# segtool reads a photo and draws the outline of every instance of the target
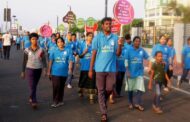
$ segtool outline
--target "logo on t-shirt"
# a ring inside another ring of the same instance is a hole
[[[142,56],[143,55],[143,51],[141,51],[138,53]]]
[[[167,48],[165,48],[166,53],[167,52]]]
[[[67,52],[65,51],[62,53],[65,55],[67,55]]]
[[[111,40],[111,46],[114,46],[114,40]]]

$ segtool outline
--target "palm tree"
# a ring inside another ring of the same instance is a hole
[[[189,23],[190,23],[190,18],[189,14],[190,16],[190,11],[189,7],[185,7],[184,5],[180,4],[178,4],[176,0],[172,0],[168,5],[167,7],[168,11],[172,12],[173,14],[174,15],[178,17],[178,22]]]

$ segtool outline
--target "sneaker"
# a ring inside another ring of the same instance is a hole
[[[69,84],[68,83],[67,88],[71,89],[73,87]]]
[[[163,90],[166,92],[169,92],[169,88],[167,87],[166,86]]]
[[[58,104],[54,103],[50,106],[54,108],[58,107]]]
[[[64,104],[64,102],[59,102],[57,105],[57,107],[65,105]]]

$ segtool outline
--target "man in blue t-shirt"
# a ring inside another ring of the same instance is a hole
[[[71,32],[68,32],[67,35],[66,43],[65,48],[66,48],[72,52],[74,58],[75,46],[72,40],[72,36]],[[72,88],[71,81],[72,83],[73,75],[74,68],[75,58],[73,62],[72,73],[71,71],[69,75],[68,75],[66,83],[67,83],[67,88],[70,88],[68,89]]]
[[[128,48],[132,45],[131,37],[130,34],[126,34],[125,37],[124,47],[127,49]]]
[[[122,48],[122,39],[119,39],[118,41],[118,37],[115,35],[111,33],[111,25],[112,19],[108,17],[105,17],[102,21],[101,23],[103,32],[101,32],[93,39],[92,44],[92,51],[93,49],[91,63],[89,73],[89,77],[92,78],[93,76],[93,70],[95,66],[96,78],[96,83],[98,91],[98,98],[101,114],[102,114],[101,119],[103,121],[107,121],[107,107],[106,103],[107,99],[110,95],[112,92],[114,85],[116,81],[116,62],[117,56],[120,56]]]
[[[51,40],[47,42],[47,48],[46,46],[48,53],[48,59],[51,53],[52,52],[58,48],[56,44],[56,35],[54,34],[51,35]]]
[[[26,31],[26,35],[23,36],[22,41],[22,49],[29,48],[31,45],[31,43],[29,39],[29,34],[31,33],[27,32]]]
[[[178,85],[179,88],[183,81],[186,81],[186,78],[189,72],[190,68],[190,62],[189,64],[190,60],[190,36],[187,40],[187,45],[185,45],[182,51],[182,61],[183,73],[181,78],[179,82],[178,80],[177,86]]]
[[[16,42],[17,50],[20,50],[20,44],[22,39],[20,35],[19,34],[16,38]]]

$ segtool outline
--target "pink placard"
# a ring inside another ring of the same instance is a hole
[[[112,33],[118,33],[120,30],[121,25],[114,17],[112,20],[112,30],[111,28]]]
[[[129,24],[133,21],[134,17],[134,10],[132,5],[126,0],[120,0],[116,2],[114,6],[114,11],[113,9],[114,13],[114,17],[118,20],[119,23],[124,25]]]
[[[50,37],[52,34],[52,28],[48,25],[44,25],[40,28],[40,32],[42,36],[46,37]]]

